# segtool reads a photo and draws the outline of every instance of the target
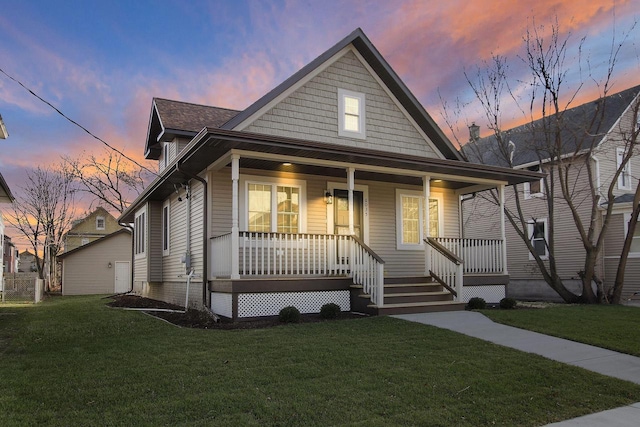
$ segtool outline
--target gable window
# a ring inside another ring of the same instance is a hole
[[[162,212],[162,241],[163,255],[169,255],[170,251],[170,201],[166,201],[163,205]]]
[[[397,249],[418,250],[423,247],[423,241],[425,237],[426,215],[424,215],[424,198],[420,192],[402,191],[397,191]],[[439,237],[441,234],[441,211],[442,205],[441,198],[432,195],[429,199],[429,237]]]
[[[546,218],[531,220],[528,224],[528,233],[530,241],[535,253],[540,256],[540,258],[545,260],[548,259],[547,240],[548,242],[548,227]],[[535,258],[533,254],[529,253],[529,259],[534,260]]]
[[[101,216],[98,216],[96,219],[96,229],[99,230],[104,230],[105,228],[105,217]]]
[[[365,130],[365,94],[342,89],[338,89],[338,126],[339,124],[338,132],[339,136],[363,139],[366,137]]]
[[[618,189],[625,190],[631,190],[631,178],[630,161],[628,161],[622,169],[620,174],[618,177]],[[616,149],[617,161],[617,169],[620,169],[625,157],[626,151],[624,147],[619,147]]]
[[[246,181],[246,230],[253,232],[264,232],[297,233],[304,232],[302,225],[302,198],[304,191],[304,185],[301,181],[286,180],[286,182],[278,182],[278,180],[270,180],[273,182],[266,182]]]
[[[529,182],[524,183],[524,198],[527,200],[533,198],[538,198],[543,197],[544,193],[544,188],[543,179],[540,180]],[[528,169],[535,172],[542,172],[541,166],[536,166]]]
[[[145,251],[145,242],[146,244],[145,235],[146,211],[141,211],[135,216],[134,223],[134,233],[135,237],[134,242],[134,255],[144,255]]]

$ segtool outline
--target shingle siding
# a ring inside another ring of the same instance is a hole
[[[361,147],[434,158],[440,157],[401,110],[351,50],[346,54],[253,122],[243,130],[264,134],[306,139],[355,147]],[[365,94],[366,120],[366,139],[362,140],[342,137],[338,136],[338,88]]]

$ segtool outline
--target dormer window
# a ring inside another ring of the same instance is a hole
[[[96,218],[96,229],[99,230],[104,230],[105,228],[105,217],[101,216],[100,216]]]
[[[342,89],[338,89],[338,122],[339,127],[338,132],[339,136],[361,139],[365,139],[365,94]]]

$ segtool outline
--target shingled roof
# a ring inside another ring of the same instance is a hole
[[[145,151],[146,159],[157,159],[161,151],[161,142],[172,140],[175,136],[182,136],[190,139],[205,127],[216,128],[221,126],[239,113],[239,111],[230,109],[196,104],[154,97]]]
[[[538,162],[554,157],[547,147],[548,136],[553,134],[556,127],[560,130],[560,135],[563,141],[562,154],[568,154],[597,146],[612,128],[640,91],[640,85],[581,105],[567,110],[562,115],[561,122],[557,123],[549,117],[532,122],[503,132],[503,143],[511,146],[501,147],[494,135],[479,139],[474,143],[469,143],[462,147],[462,152],[473,162],[497,166],[510,167],[506,156],[513,151],[513,163],[514,167]]]

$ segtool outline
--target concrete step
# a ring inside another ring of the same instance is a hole
[[[465,309],[466,303],[449,301],[434,301],[432,302],[413,303],[391,304],[386,304],[382,307],[378,307],[372,304],[368,306],[379,315],[405,314],[418,313],[423,313],[449,311],[461,311]]]

